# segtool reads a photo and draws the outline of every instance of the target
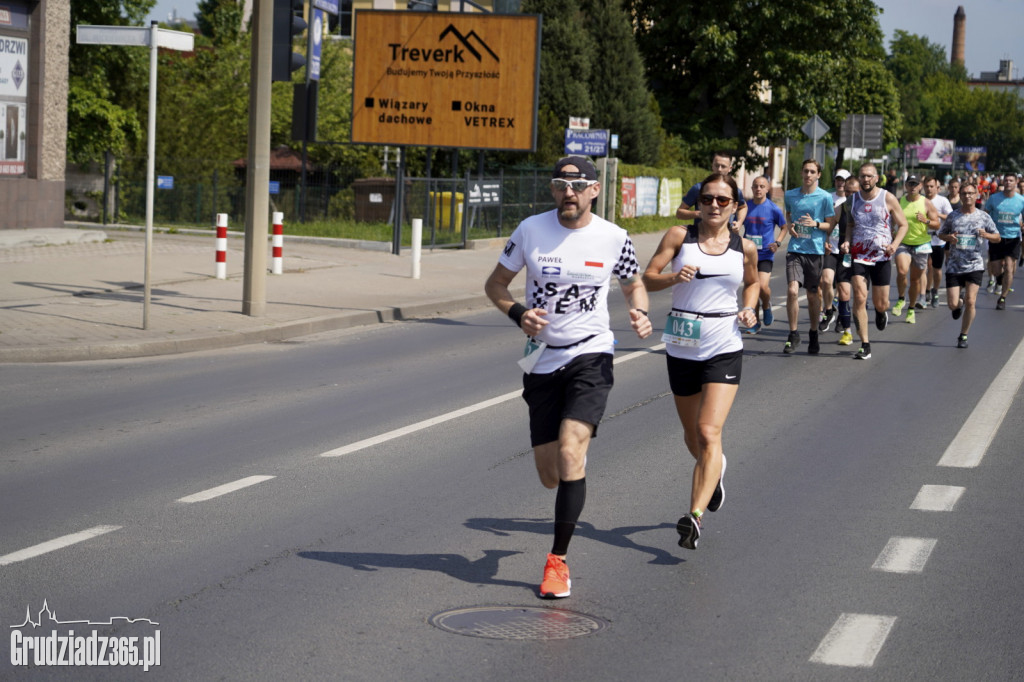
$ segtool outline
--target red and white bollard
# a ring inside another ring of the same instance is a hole
[[[226,269],[227,247],[227,229],[228,215],[225,213],[218,213],[216,217],[216,262],[215,277],[218,279],[226,279],[227,267]]]
[[[272,265],[271,274],[279,275],[283,273],[283,212],[274,212],[272,215],[273,228],[272,241]]]

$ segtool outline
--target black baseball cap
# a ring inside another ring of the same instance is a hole
[[[555,165],[552,177],[559,178],[597,180],[598,177],[596,169],[591,161],[585,157],[577,156],[568,156],[559,160]],[[571,165],[576,167],[579,171],[563,171],[563,168]]]
[[[905,181],[905,184],[909,185],[913,185],[920,184],[919,178],[915,175],[909,175]]]

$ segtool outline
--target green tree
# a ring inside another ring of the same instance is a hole
[[[931,42],[925,37],[897,30],[890,44],[890,51],[885,60],[885,66],[894,79],[899,93],[902,118],[900,137],[904,142],[914,142],[923,137],[935,137],[943,103],[934,93],[936,87],[940,87],[947,81],[965,80],[962,67],[951,65],[942,46]]]
[[[239,0],[199,0],[197,7],[196,21],[199,29],[214,45],[229,44],[237,41],[242,33],[243,2]]]
[[[321,77],[319,85],[317,139],[321,143],[309,145],[309,159],[320,167],[335,168],[338,184],[347,185],[355,178],[380,174],[379,147],[349,144],[351,133],[352,104],[351,97],[353,69],[352,65],[353,57],[351,43],[346,40],[329,39],[322,42],[321,63]],[[291,83],[275,83],[273,87],[272,116],[272,146],[285,145],[298,149],[302,143],[291,138],[293,87]],[[296,71],[296,80],[304,79],[304,71]]]
[[[645,62],[650,86],[659,101],[666,131],[681,136],[697,150],[716,138],[734,139],[750,161],[758,165],[762,160],[750,146],[752,142],[766,147],[785,137],[795,137],[803,121],[817,113],[835,129],[850,110],[847,76],[851,59],[880,57],[881,33],[877,20],[878,8],[869,0],[849,0],[843,3],[821,3],[814,0],[793,0],[785,4],[767,0],[721,0],[716,3],[673,0],[628,0],[636,27],[636,38]]]
[[[566,3],[562,0],[523,0],[522,12],[543,14],[539,95],[538,130],[538,151],[532,156],[535,162],[543,164],[553,163],[564,154],[564,130],[570,116],[591,117],[595,112],[590,90],[593,71],[594,48],[585,24],[584,7]]]
[[[1011,93],[994,91],[979,87],[972,89],[963,81],[933,77],[927,84],[942,105],[937,122],[938,137],[955,140],[958,146],[981,146],[987,148],[988,167],[1000,171],[1018,171],[1024,167],[1024,103]]]
[[[216,167],[223,173],[230,169],[229,162],[246,156],[249,100],[249,44],[247,40],[236,39],[216,47],[199,47],[194,53],[168,52],[161,53],[157,116],[157,156],[164,173],[173,175],[208,176]]]
[[[140,149],[144,146],[146,112],[148,105],[148,51],[133,47],[78,45],[75,38],[76,27],[81,24],[102,25],[142,25],[156,0],[113,0],[101,3],[90,0],[71,0],[71,35],[69,55],[68,126],[67,155],[72,162],[81,163],[99,160],[108,149],[119,155]]]
[[[585,22],[595,51],[589,88],[592,100],[595,104],[591,127],[608,130],[619,135],[619,155],[626,163],[657,165],[663,136],[660,117],[651,105],[649,92],[646,86],[643,62],[633,37],[631,20],[622,7],[622,0],[590,0]]]

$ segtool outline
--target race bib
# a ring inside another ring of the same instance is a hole
[[[754,235],[752,236],[748,236],[747,238],[754,243],[757,249],[760,250],[763,248],[763,237],[760,235]]]
[[[915,252],[921,254],[927,254],[932,253],[932,247],[930,243],[926,243],[916,247]]]
[[[675,311],[671,311],[668,315],[662,339],[663,342],[679,346],[696,347],[700,346],[701,326],[701,321],[696,315]]]
[[[975,235],[957,235],[957,248],[975,250],[978,245],[978,237]]]
[[[813,234],[816,228],[812,226],[808,226],[796,223],[795,228],[798,235],[802,238],[810,238]]]
[[[525,374],[530,374],[536,366],[544,350],[548,345],[545,341],[538,342],[528,338],[524,351],[524,356],[517,363]]]

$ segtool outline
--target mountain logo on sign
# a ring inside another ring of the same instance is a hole
[[[481,53],[475,48],[470,39],[493,57],[495,61],[500,62],[499,58],[483,39],[478,36],[474,30],[463,36],[453,24],[449,24],[441,33],[439,37],[439,41],[445,39],[449,34],[453,34],[463,45],[466,49],[476,57],[478,61],[483,61]]]

